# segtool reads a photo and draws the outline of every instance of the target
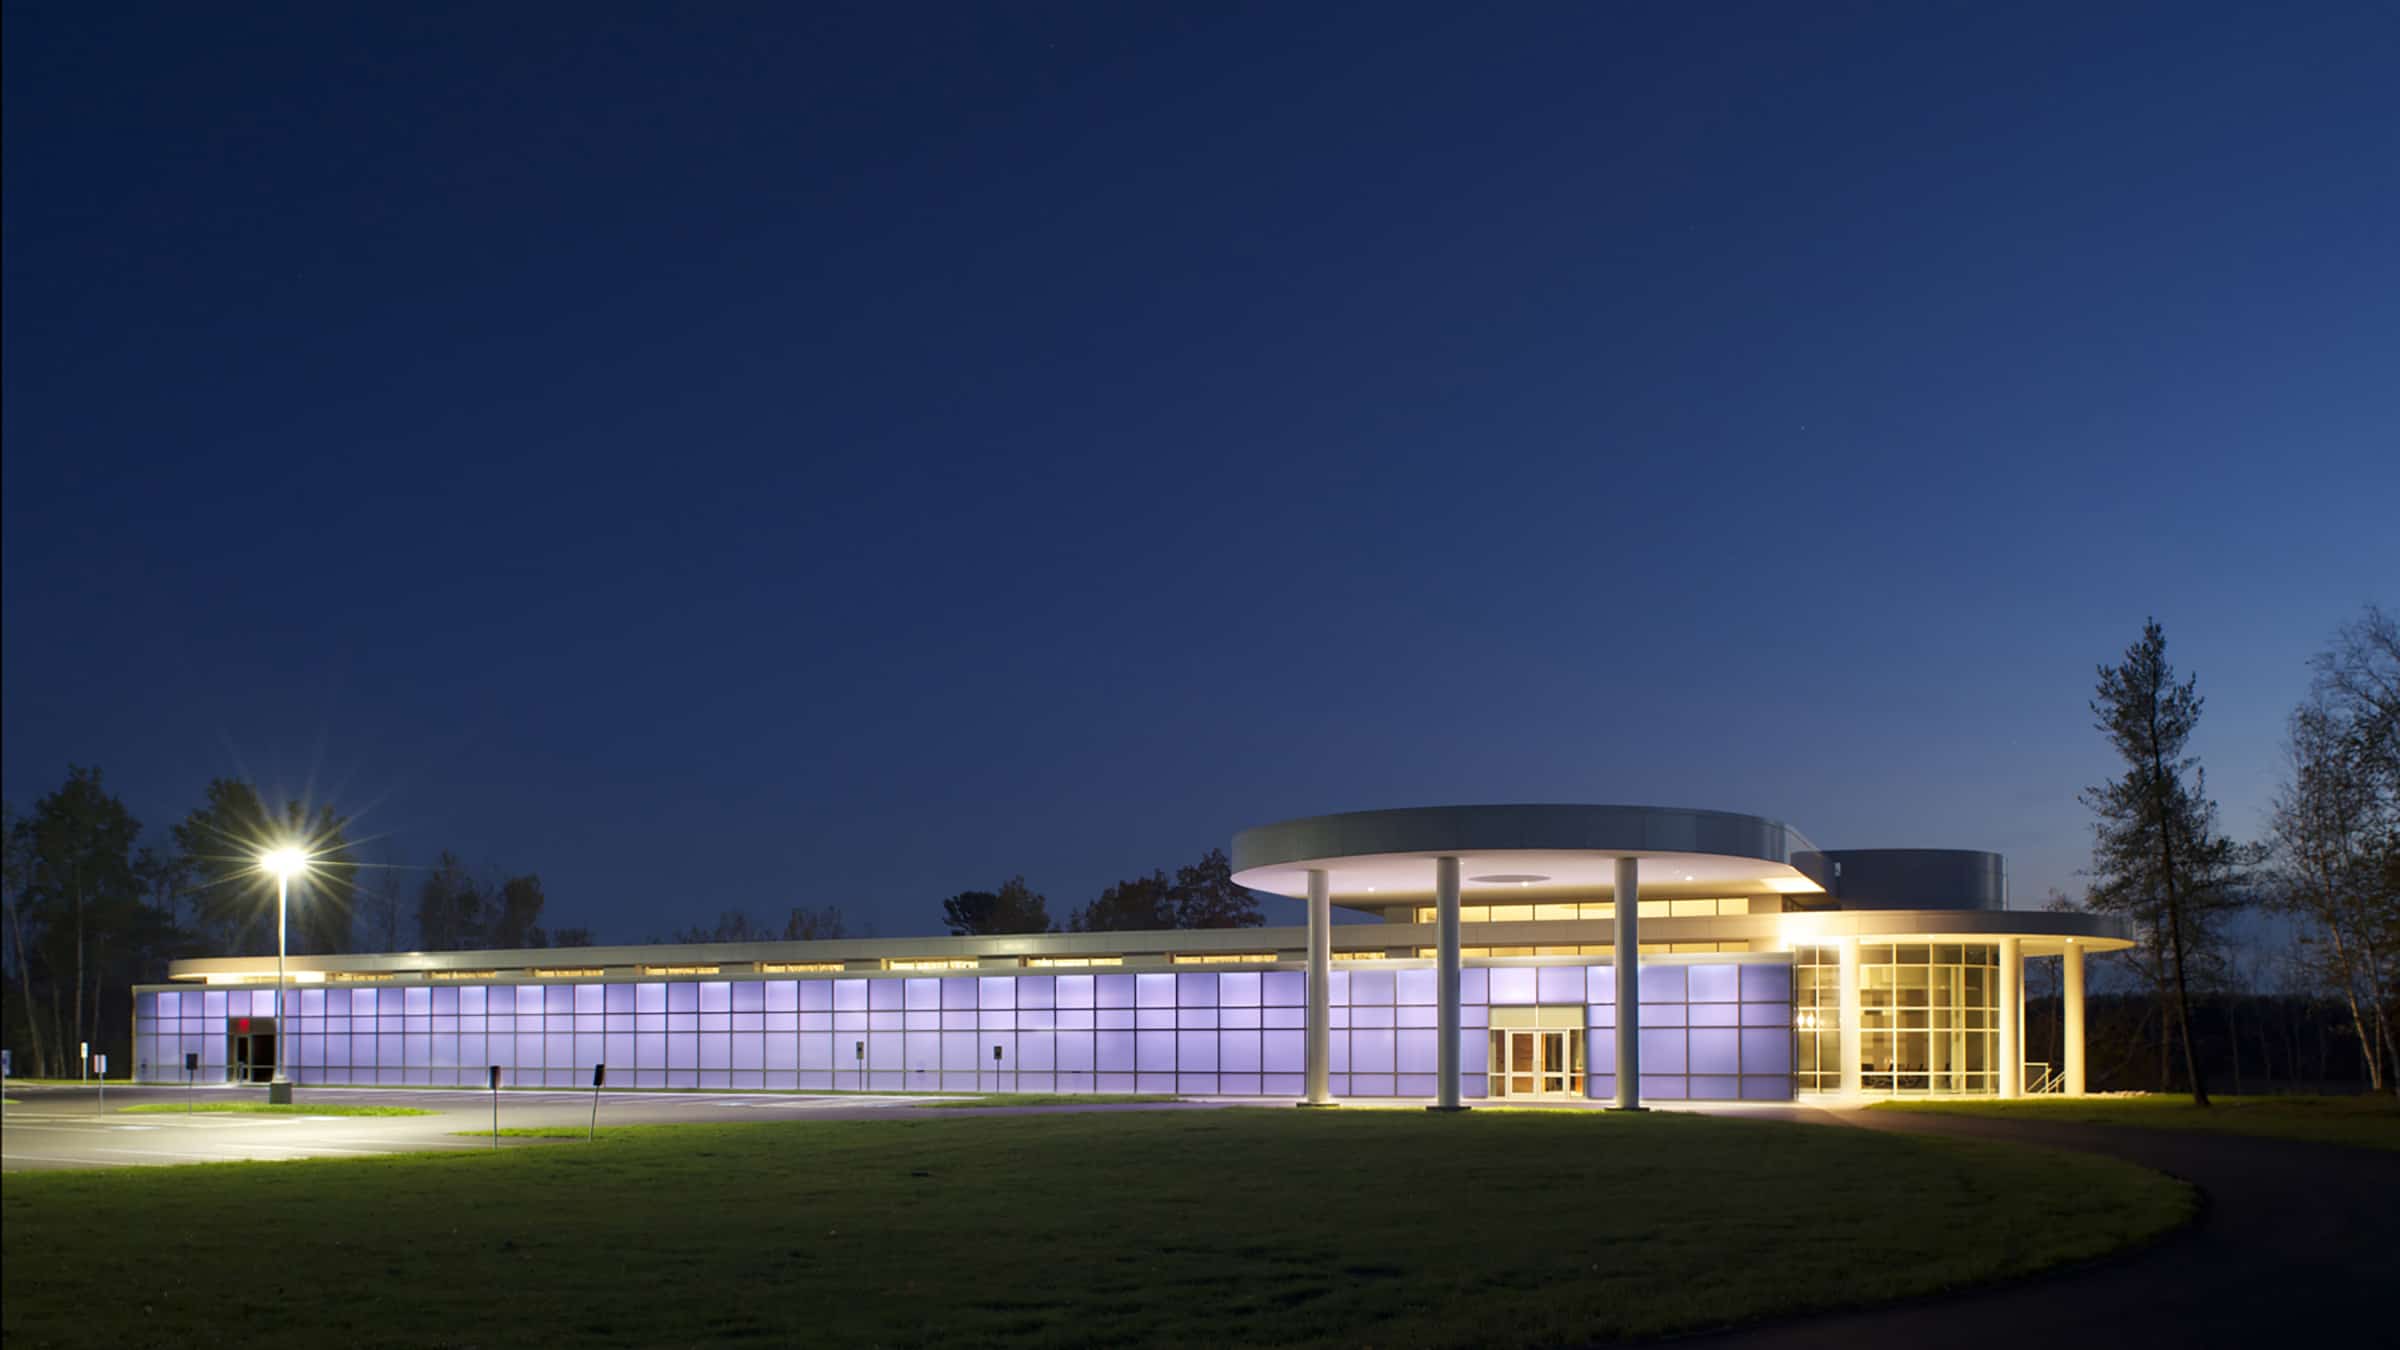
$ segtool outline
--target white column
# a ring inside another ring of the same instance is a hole
[[[2022,1075],[2021,1060],[2021,979],[2022,971],[2021,938],[2007,937],[1999,940],[1999,962],[1998,1095],[2003,1098],[2015,1098],[2020,1095]]]
[[[1332,1104],[1329,1087],[1330,1035],[1330,920],[1329,873],[1323,869],[1310,869],[1307,873],[1308,897],[1308,945],[1306,1053],[1306,1105],[1323,1106]]]
[[[1639,964],[1638,931],[1639,909],[1639,865],[1637,857],[1619,857],[1615,864],[1614,914],[1615,1048],[1616,1109],[1639,1110]]]
[[[1436,858],[1435,887],[1438,959],[1438,1084],[1436,1110],[1460,1111],[1461,1020],[1460,860],[1456,857]]]
[[[1862,1008],[1860,966],[1860,941],[1855,935],[1838,939],[1839,963],[1838,989],[1839,1005],[1839,1053],[1841,1057],[1840,1090],[1845,1097],[1856,1097],[1862,1093]]]
[[[2082,949],[2078,941],[2070,939],[2065,945],[2062,957],[2062,974],[2064,1090],[2069,1096],[2081,1096],[2086,1094],[2084,966]]]

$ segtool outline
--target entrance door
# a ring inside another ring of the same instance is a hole
[[[1517,1098],[1580,1097],[1584,1090],[1583,1032],[1569,1029],[1494,1029],[1491,1033],[1492,1066],[1489,1087],[1491,1096]]]
[[[265,1083],[272,1079],[277,1048],[274,1022],[270,1019],[238,1019],[228,1034],[229,1039],[227,1062],[231,1081],[239,1083]]]

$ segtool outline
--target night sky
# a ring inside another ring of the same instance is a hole
[[[1188,861],[1248,824],[1327,811],[1449,801],[1596,801],[1717,807],[1786,818],[1826,847],[1971,846],[2008,852],[2018,904],[2078,885],[2090,832],[2075,792],[2111,770],[2085,708],[2094,674],[2155,614],[2210,702],[2197,747],[2235,833],[2255,836],[2308,659],[2364,602],[2400,603],[2400,29],[2391,6],[1508,7],[1031,5],[701,6],[118,6],[10,5],[5,29],[4,791],[20,808],[91,763],[158,834],[227,773],[359,813],[374,856],[541,873],[555,923],[633,940],[735,907],[835,904],[885,935],[938,931],[938,897],[1023,872],[1060,915],[1115,878]]]

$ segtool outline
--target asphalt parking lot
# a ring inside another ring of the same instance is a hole
[[[203,1105],[238,1100],[265,1101],[265,1088],[109,1088],[104,1103],[93,1089],[9,1084],[5,1128],[0,1130],[0,1163],[9,1171],[366,1155],[429,1150],[490,1149],[491,1138],[461,1137],[457,1131],[490,1129],[495,1094],[474,1089],[300,1088],[298,1103],[398,1106],[436,1112],[430,1116],[376,1117],[207,1113],[123,1113],[121,1108],[138,1104]],[[855,1094],[659,1093],[604,1091],[598,1094],[600,1126],[812,1116],[871,1118],[925,1108],[928,1098]],[[497,1094],[501,1127],[582,1126],[591,1121],[595,1095],[587,1090],[508,1090]],[[552,1141],[501,1138],[501,1147],[545,1147]]]

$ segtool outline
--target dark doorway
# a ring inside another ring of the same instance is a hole
[[[269,1083],[273,1078],[276,1061],[277,1041],[275,1020],[271,1018],[238,1018],[229,1025],[228,1065],[230,1081],[245,1083]]]

